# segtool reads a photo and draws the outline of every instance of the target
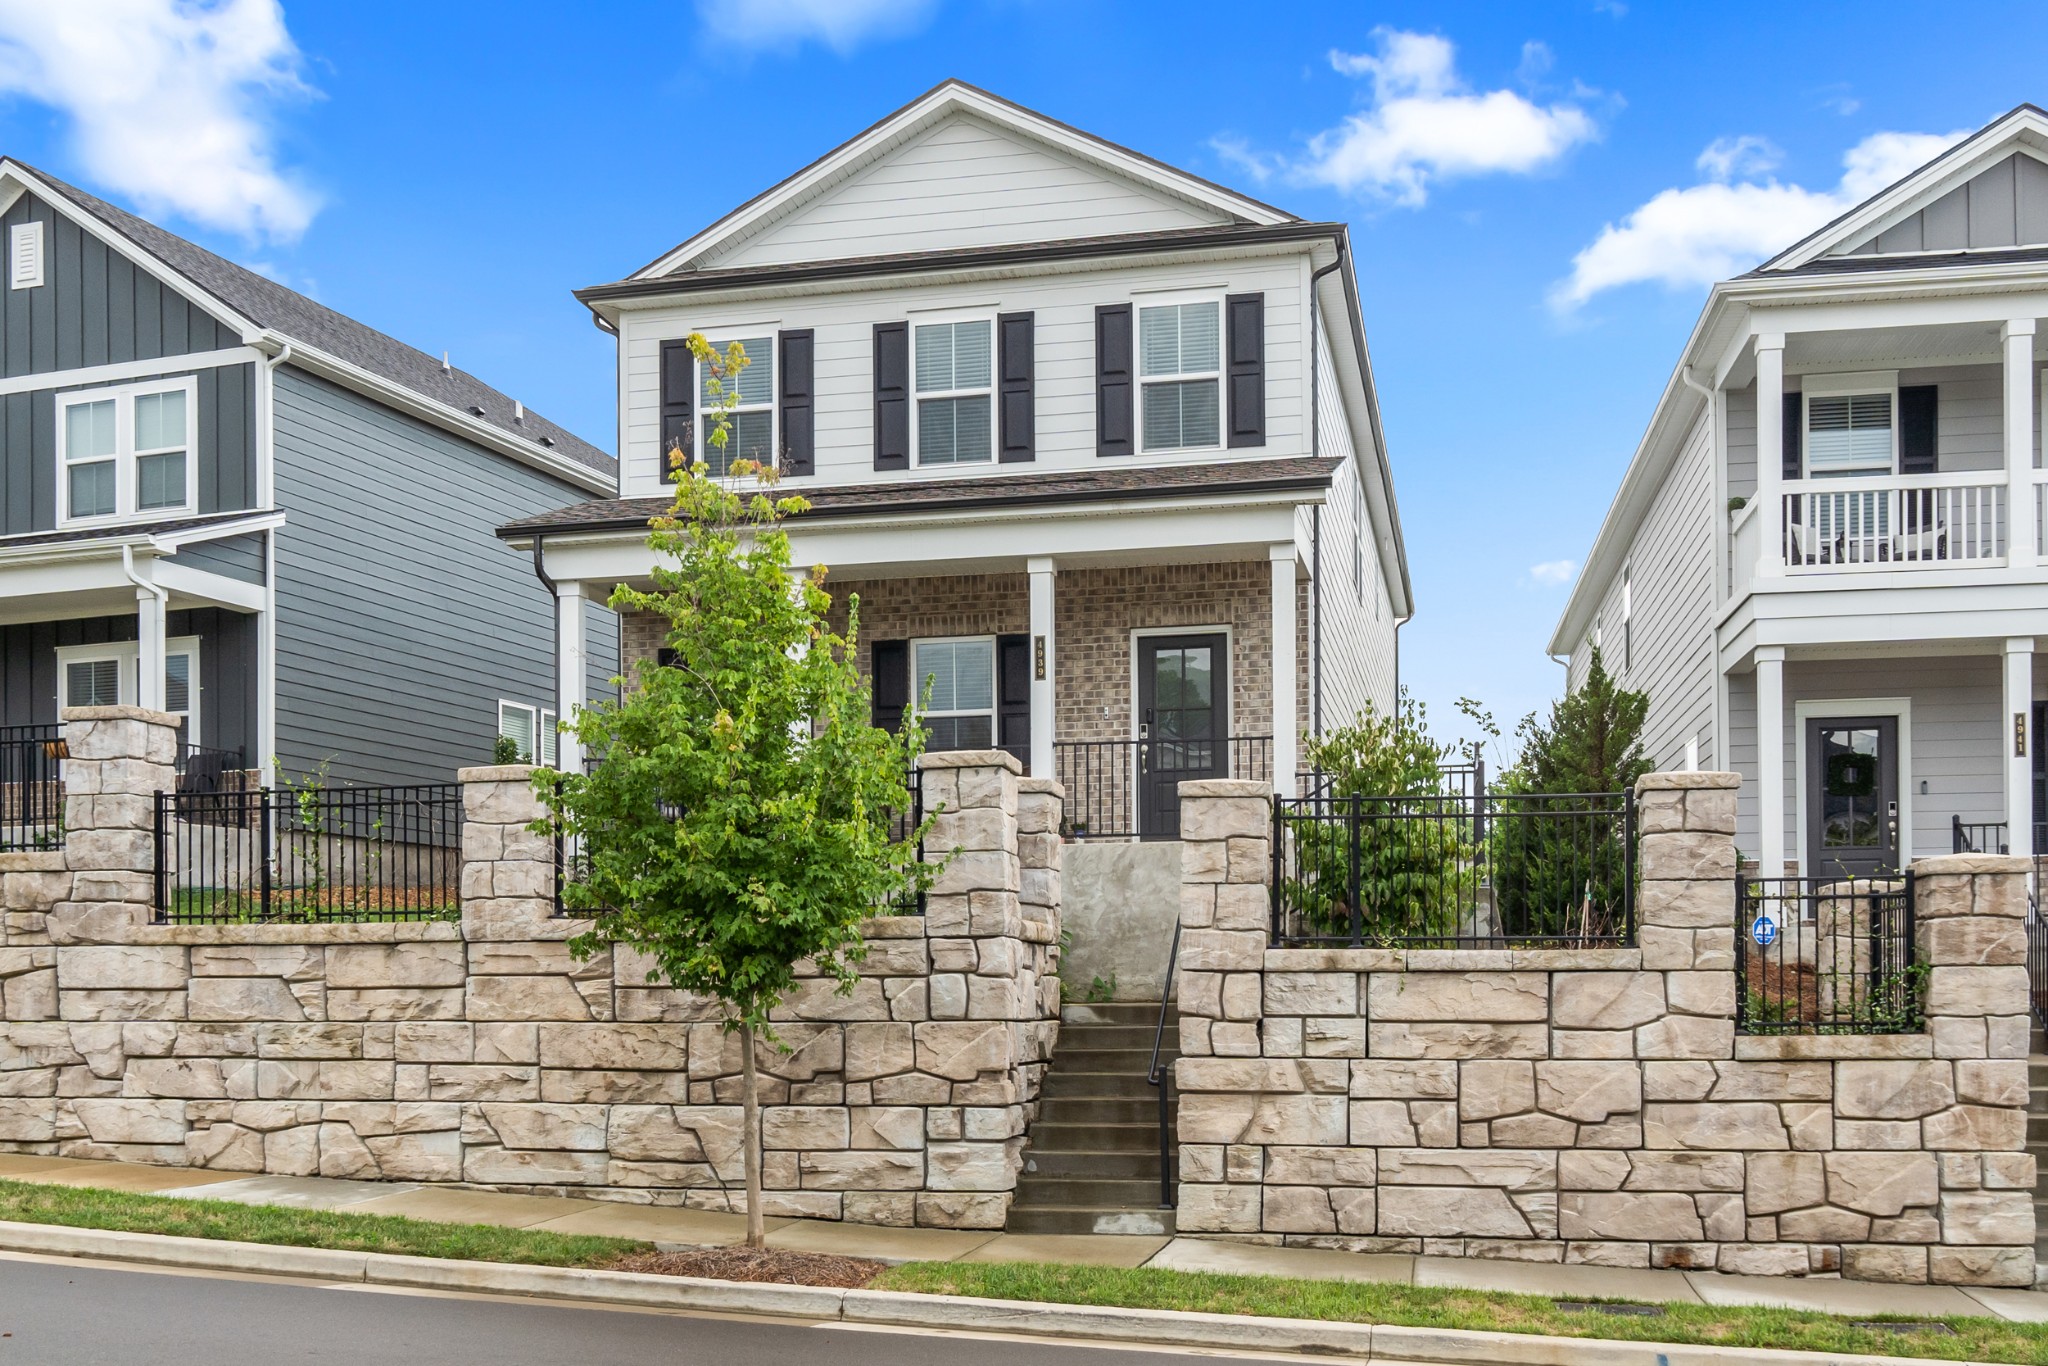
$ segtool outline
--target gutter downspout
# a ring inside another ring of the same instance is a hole
[[[1717,495],[1726,495],[1726,474],[1718,444],[1714,390],[1695,379],[1692,366],[1686,363],[1677,370],[1681,381],[1703,399],[1710,461],[1714,468]],[[1726,692],[1725,676],[1719,668],[1717,627],[1708,639],[1708,666],[1715,679],[1714,742],[1718,756],[1722,738],[1727,732],[1723,716]],[[1728,549],[1715,556],[1713,600],[1723,601],[1732,581]],[[1724,511],[1716,514],[1716,537],[1721,546],[1728,547],[1726,515]],[[1689,741],[1692,763],[1687,767],[1696,768],[1698,737],[1696,732]]]
[[[264,574],[265,606],[259,622],[258,751],[253,766],[259,771],[262,787],[273,787],[278,767],[276,723],[276,700],[277,534],[275,528],[264,532]],[[282,339],[279,352],[263,361],[264,419],[269,429],[264,440],[267,470],[264,481],[269,507],[276,508],[276,423],[275,372],[294,356],[291,341]]]
[[[1323,640],[1320,517],[1321,503],[1311,508],[1312,574],[1311,614],[1312,642],[1312,734],[1319,739],[1323,732],[1323,707],[1322,646]],[[1311,272],[1308,283],[1311,362],[1311,458],[1320,455],[1319,393],[1320,355],[1317,285],[1322,277],[1339,269],[1346,260],[1345,238],[1337,236],[1334,260],[1328,265]],[[1396,652],[1396,676],[1398,680],[1398,642]],[[1363,528],[1354,528],[1354,534],[1363,534]]]
[[[533,537],[532,558],[534,573],[548,593],[551,619],[553,625],[551,647],[551,671],[555,679],[554,693],[557,704],[555,714],[558,719],[567,717],[561,689],[561,650],[562,642],[561,609],[557,583],[546,571],[544,561],[545,536],[536,530]],[[540,759],[536,753],[535,762]]]
[[[141,592],[150,595],[156,600],[159,625],[154,691],[156,695],[156,710],[161,710],[164,701],[162,675],[164,664],[163,650],[169,594],[167,589],[139,575],[135,568],[132,545],[122,545],[122,567],[124,575]],[[141,684],[151,676],[149,671],[139,669],[137,702],[142,703]],[[142,631],[138,628],[138,663],[142,663],[141,639]]]

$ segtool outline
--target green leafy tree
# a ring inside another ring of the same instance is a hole
[[[915,715],[895,735],[870,724],[870,691],[854,664],[859,603],[852,602],[845,636],[831,631],[821,569],[795,578],[781,519],[804,509],[803,499],[740,492],[696,468],[679,470],[674,506],[651,524],[650,544],[659,561],[649,591],[620,586],[610,599],[614,610],[652,613],[666,621],[671,666],[643,664],[620,700],[586,706],[566,725],[595,760],[587,774],[540,772],[535,783],[556,827],[576,849],[561,893],[567,910],[592,914],[592,928],[569,943],[579,959],[620,944],[649,956],[658,981],[717,999],[740,1050],[749,1245],[763,1244],[757,1040],[778,1045],[770,1013],[797,988],[799,962],[850,991],[865,953],[861,922],[899,898],[927,887],[936,869],[919,861],[920,828],[904,829],[905,778],[924,741]],[[716,445],[722,446],[733,378],[746,359],[736,346],[722,357],[693,334],[690,347],[718,378]],[[773,482],[773,471],[736,461],[730,478]]]

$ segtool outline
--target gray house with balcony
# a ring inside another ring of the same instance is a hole
[[[462,764],[487,762],[500,733],[549,758],[556,701],[554,601],[523,558],[491,534],[504,522],[617,487],[613,458],[470,375],[24,164],[0,159],[0,590],[0,734],[26,755],[66,706],[136,703],[179,715],[187,751],[215,769],[294,777],[324,770],[333,784],[447,781]],[[617,648],[608,613],[591,613],[588,686],[607,687]],[[33,777],[33,759],[20,755],[0,783]]]

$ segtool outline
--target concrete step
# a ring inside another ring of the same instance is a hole
[[[1059,1234],[1138,1234],[1171,1235],[1175,1232],[1174,1210],[1153,1207],[1103,1208],[1012,1205],[1006,1231],[1014,1233]]]
[[[1058,1177],[1032,1173],[1020,1179],[1013,1206],[1046,1207],[1140,1208],[1158,1202],[1159,1190],[1158,1180]]]
[[[1077,1045],[1071,1046],[1063,1036],[1055,1051],[1057,1068],[1083,1072],[1125,1072],[1144,1075],[1152,1063],[1152,1047],[1149,1042],[1142,1047],[1093,1047]],[[1170,1035],[1160,1050],[1161,1062],[1170,1062],[1178,1058],[1177,1039]]]
[[[1126,1098],[1075,1097],[1048,1095],[1041,1101],[1040,1120],[1061,1124],[1152,1124],[1156,1132],[1159,1105],[1155,1094],[1148,1086],[1143,1095]]]
[[[1140,1024],[1062,1026],[1055,1049],[1056,1056],[1070,1048],[1085,1049],[1144,1049],[1148,1055],[1158,1035],[1152,1023]],[[1169,1042],[1177,1042],[1177,1028],[1169,1028],[1167,1038]]]
[[[1112,1151],[1157,1154],[1159,1138],[1155,1110],[1146,1122],[1107,1123],[1062,1120],[1043,1116],[1030,1130],[1031,1150],[1046,1152]],[[1177,1145],[1177,1132],[1169,1127],[1169,1140]]]
[[[1051,1177],[1144,1180],[1157,1187],[1159,1159],[1155,1144],[1152,1149],[1145,1151],[1112,1151],[1098,1148],[1059,1150],[1042,1149],[1034,1145],[1025,1153],[1025,1171]]]
[[[1098,1025],[1112,1025],[1157,1027],[1161,1012],[1160,1002],[1071,1003],[1061,1006],[1061,1020],[1063,1027]],[[1177,1020],[1177,1007],[1169,1004],[1166,1009],[1166,1017],[1170,1025]]]
[[[1117,1071],[1113,1072],[1071,1071],[1055,1068],[1046,1076],[1042,1094],[1048,1100],[1055,1098],[1107,1098],[1134,1099],[1154,1097],[1155,1106],[1158,1088],[1151,1084],[1143,1072]]]

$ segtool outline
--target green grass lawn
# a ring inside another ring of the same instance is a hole
[[[1589,1311],[1565,1312],[1547,1297],[1385,1283],[1351,1283],[1173,1271],[1007,1263],[974,1264],[925,1262],[890,1268],[869,1288],[1105,1307],[1123,1307],[1579,1337],[2010,1363],[2048,1363],[2048,1326],[2019,1324],[1988,1317],[1944,1319],[1955,1335],[1858,1329],[1842,1318],[1811,1312],[1673,1303],[1662,1317],[1624,1317]]]

